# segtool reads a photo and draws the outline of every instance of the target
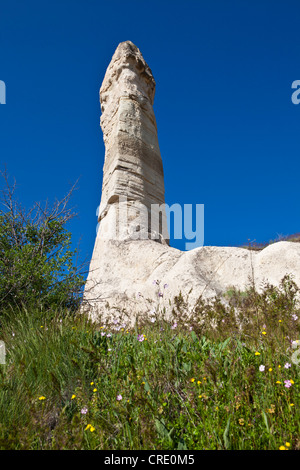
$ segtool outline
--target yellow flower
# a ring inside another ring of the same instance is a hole
[[[90,424],[88,424],[85,429],[85,431],[89,429],[91,431],[89,432],[94,432],[95,430],[95,428]]]
[[[239,419],[239,424],[242,426],[244,426],[244,419],[242,418]]]
[[[258,356],[261,354],[259,352],[255,352],[255,355]]]
[[[261,333],[264,335],[268,334],[264,331]]]
[[[288,442],[286,442],[285,445],[286,447],[290,447],[292,445]]]
[[[95,388],[94,387],[93,392],[96,392],[97,390],[97,388]]]
[[[91,382],[90,385],[94,385],[94,382]]]
[[[279,370],[281,367],[281,365],[278,365]]]
[[[43,328],[43,325],[39,326],[42,328]]]
[[[271,368],[269,368],[270,373],[273,369]]]
[[[281,446],[280,445],[279,450],[288,450],[284,447],[286,446]]]
[[[291,378],[290,381],[290,383],[294,384],[294,382]]]
[[[198,380],[197,383],[199,386],[202,382]]]
[[[216,412],[219,408],[217,407],[215,408]]]
[[[292,403],[290,403],[291,408],[293,406],[295,405]]]
[[[278,381],[275,383],[280,384],[283,382]]]
[[[144,381],[140,384],[145,385],[145,382]]]
[[[76,397],[76,395],[74,393],[71,398],[71,400],[75,399]]]
[[[202,397],[202,395],[200,395],[197,397],[201,399]]]
[[[191,382],[193,383],[195,380],[195,378],[191,378],[190,381]]]
[[[46,399],[46,397],[44,396],[40,396],[39,399],[41,401]]]
[[[206,377],[203,377],[203,380],[206,381],[207,380]]]

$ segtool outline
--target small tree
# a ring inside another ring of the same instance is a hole
[[[73,263],[78,250],[71,250],[71,234],[65,228],[66,223],[77,214],[67,207],[75,186],[73,186],[67,195],[60,201],[56,201],[53,206],[49,207],[47,202],[43,208],[39,203],[35,203],[31,210],[27,211],[17,202],[14,196],[16,184],[10,185],[6,171],[2,175],[6,186],[1,192],[0,203],[0,309],[16,305],[41,305],[46,308],[59,307],[66,307],[73,310],[79,306],[84,282],[81,269]]]

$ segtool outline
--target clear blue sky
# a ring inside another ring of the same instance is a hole
[[[119,42],[130,40],[137,45],[151,68],[157,83],[154,108],[158,126],[158,135],[165,173],[166,203],[205,203],[205,245],[241,245],[251,239],[260,242],[299,231],[300,107],[291,103],[292,82],[300,78],[300,1],[242,0],[180,0],[127,0],[129,1],[73,0],[11,0],[0,4],[0,79],[6,82],[8,104],[0,106],[0,165],[6,163],[9,173],[17,179],[19,199],[28,207],[34,200],[43,201],[62,197],[80,176],[79,188],[72,200],[80,216],[70,224],[75,244],[81,238],[82,256],[91,257],[96,231],[96,210],[101,194],[104,148],[101,130],[99,126],[100,112],[98,92],[108,64]],[[172,244],[182,248],[179,242]]]

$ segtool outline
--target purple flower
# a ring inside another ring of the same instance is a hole
[[[139,342],[143,342],[144,340],[144,336],[145,335],[141,334],[140,335],[139,334],[137,338]]]
[[[111,337],[112,336],[109,332],[109,334],[107,334],[107,337]]]
[[[85,415],[86,413],[87,415],[88,409],[87,407],[83,407],[81,410],[81,414]]]
[[[116,399],[117,401],[121,401],[122,399],[122,395],[118,394],[120,395],[117,395]]]
[[[283,366],[287,369],[291,367],[291,364],[289,363],[287,363]]]
[[[101,336],[105,336],[107,334],[105,332],[101,332]]]
[[[290,388],[292,384],[290,381],[291,380],[286,380],[284,381],[285,385],[286,388]]]
[[[164,285],[164,289],[168,288],[169,287],[167,283],[165,284]]]
[[[155,318],[151,318],[150,320],[153,324],[156,320]]]
[[[298,318],[299,317],[295,314],[293,314],[292,317],[295,322]]]
[[[174,325],[171,326],[171,329],[176,329],[177,328],[177,324],[175,321]]]
[[[158,285],[158,281],[157,280],[153,280],[153,285]]]
[[[163,293],[159,292],[158,295],[159,297],[163,297]]]

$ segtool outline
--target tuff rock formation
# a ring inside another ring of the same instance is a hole
[[[111,316],[124,318],[126,314],[132,322],[139,315],[143,315],[165,307],[166,313],[171,312],[170,302],[181,292],[191,311],[199,295],[208,298],[220,294],[234,286],[242,291],[252,280],[259,291],[266,281],[277,286],[285,274],[292,274],[296,283],[300,286],[300,244],[289,242],[279,242],[271,245],[259,252],[250,251],[242,248],[205,246],[184,253],[168,246],[168,237],[164,207],[161,206],[161,220],[151,224],[151,209],[155,215],[157,206],[164,204],[164,188],[163,171],[157,136],[155,117],[152,108],[155,90],[155,83],[152,73],[137,47],[128,40],[119,45],[106,72],[100,91],[101,121],[105,145],[105,157],[102,194],[98,217],[99,225],[84,296],[90,315],[95,319]]]

